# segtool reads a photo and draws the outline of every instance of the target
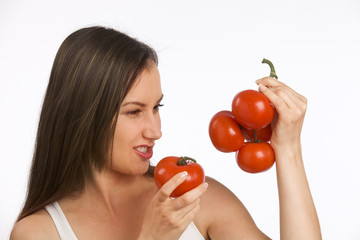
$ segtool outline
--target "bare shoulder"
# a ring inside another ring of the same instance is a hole
[[[229,189],[218,181],[210,177],[206,177],[206,181],[209,185],[207,192],[201,197],[200,210],[196,220],[202,228],[206,228],[206,234],[212,239],[268,239],[257,227],[251,216],[239,198]]]
[[[201,200],[201,208],[208,208],[213,210],[211,211],[204,211],[208,214],[220,216],[218,215],[226,215],[229,213],[234,213],[234,211],[240,211],[240,215],[245,218],[251,218],[248,212],[245,207],[237,196],[229,189],[224,185],[218,181],[213,178],[207,176],[206,181],[209,185],[207,192],[204,195]],[[210,217],[212,216],[207,216]]]
[[[211,197],[212,199],[212,200],[220,198],[226,198],[229,200],[239,200],[231,190],[230,190],[224,185],[218,181],[208,176],[206,177],[206,181],[209,185],[209,190],[207,194],[209,195],[208,198]]]
[[[11,233],[10,240],[15,240],[40,239],[38,240],[45,239],[60,239],[57,232],[56,228],[51,218],[45,210],[39,210],[33,214],[26,217],[17,222],[14,227]]]

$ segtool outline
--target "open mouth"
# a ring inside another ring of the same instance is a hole
[[[148,151],[148,147],[142,146],[141,147],[137,147],[136,150],[142,152],[143,153],[147,153]]]
[[[137,146],[139,147],[135,147],[135,151],[141,158],[146,159],[146,160],[151,158],[153,154],[153,152],[152,147],[146,146]]]

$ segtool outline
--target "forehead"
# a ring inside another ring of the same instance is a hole
[[[149,63],[148,65],[135,80],[134,84],[126,96],[124,100],[124,103],[128,101],[133,101],[141,99],[153,98],[157,98],[161,97],[162,93],[161,89],[160,76],[157,66],[153,63]]]

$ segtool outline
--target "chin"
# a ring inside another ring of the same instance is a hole
[[[149,162],[147,162],[147,164],[142,165],[137,168],[135,172],[135,175],[143,175],[147,173],[149,169]]]

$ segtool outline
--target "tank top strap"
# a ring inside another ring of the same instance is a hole
[[[46,211],[48,212],[52,219],[57,229],[59,235],[62,240],[77,240],[77,238],[70,225],[59,205],[56,201],[55,202],[46,206],[45,207]]]

